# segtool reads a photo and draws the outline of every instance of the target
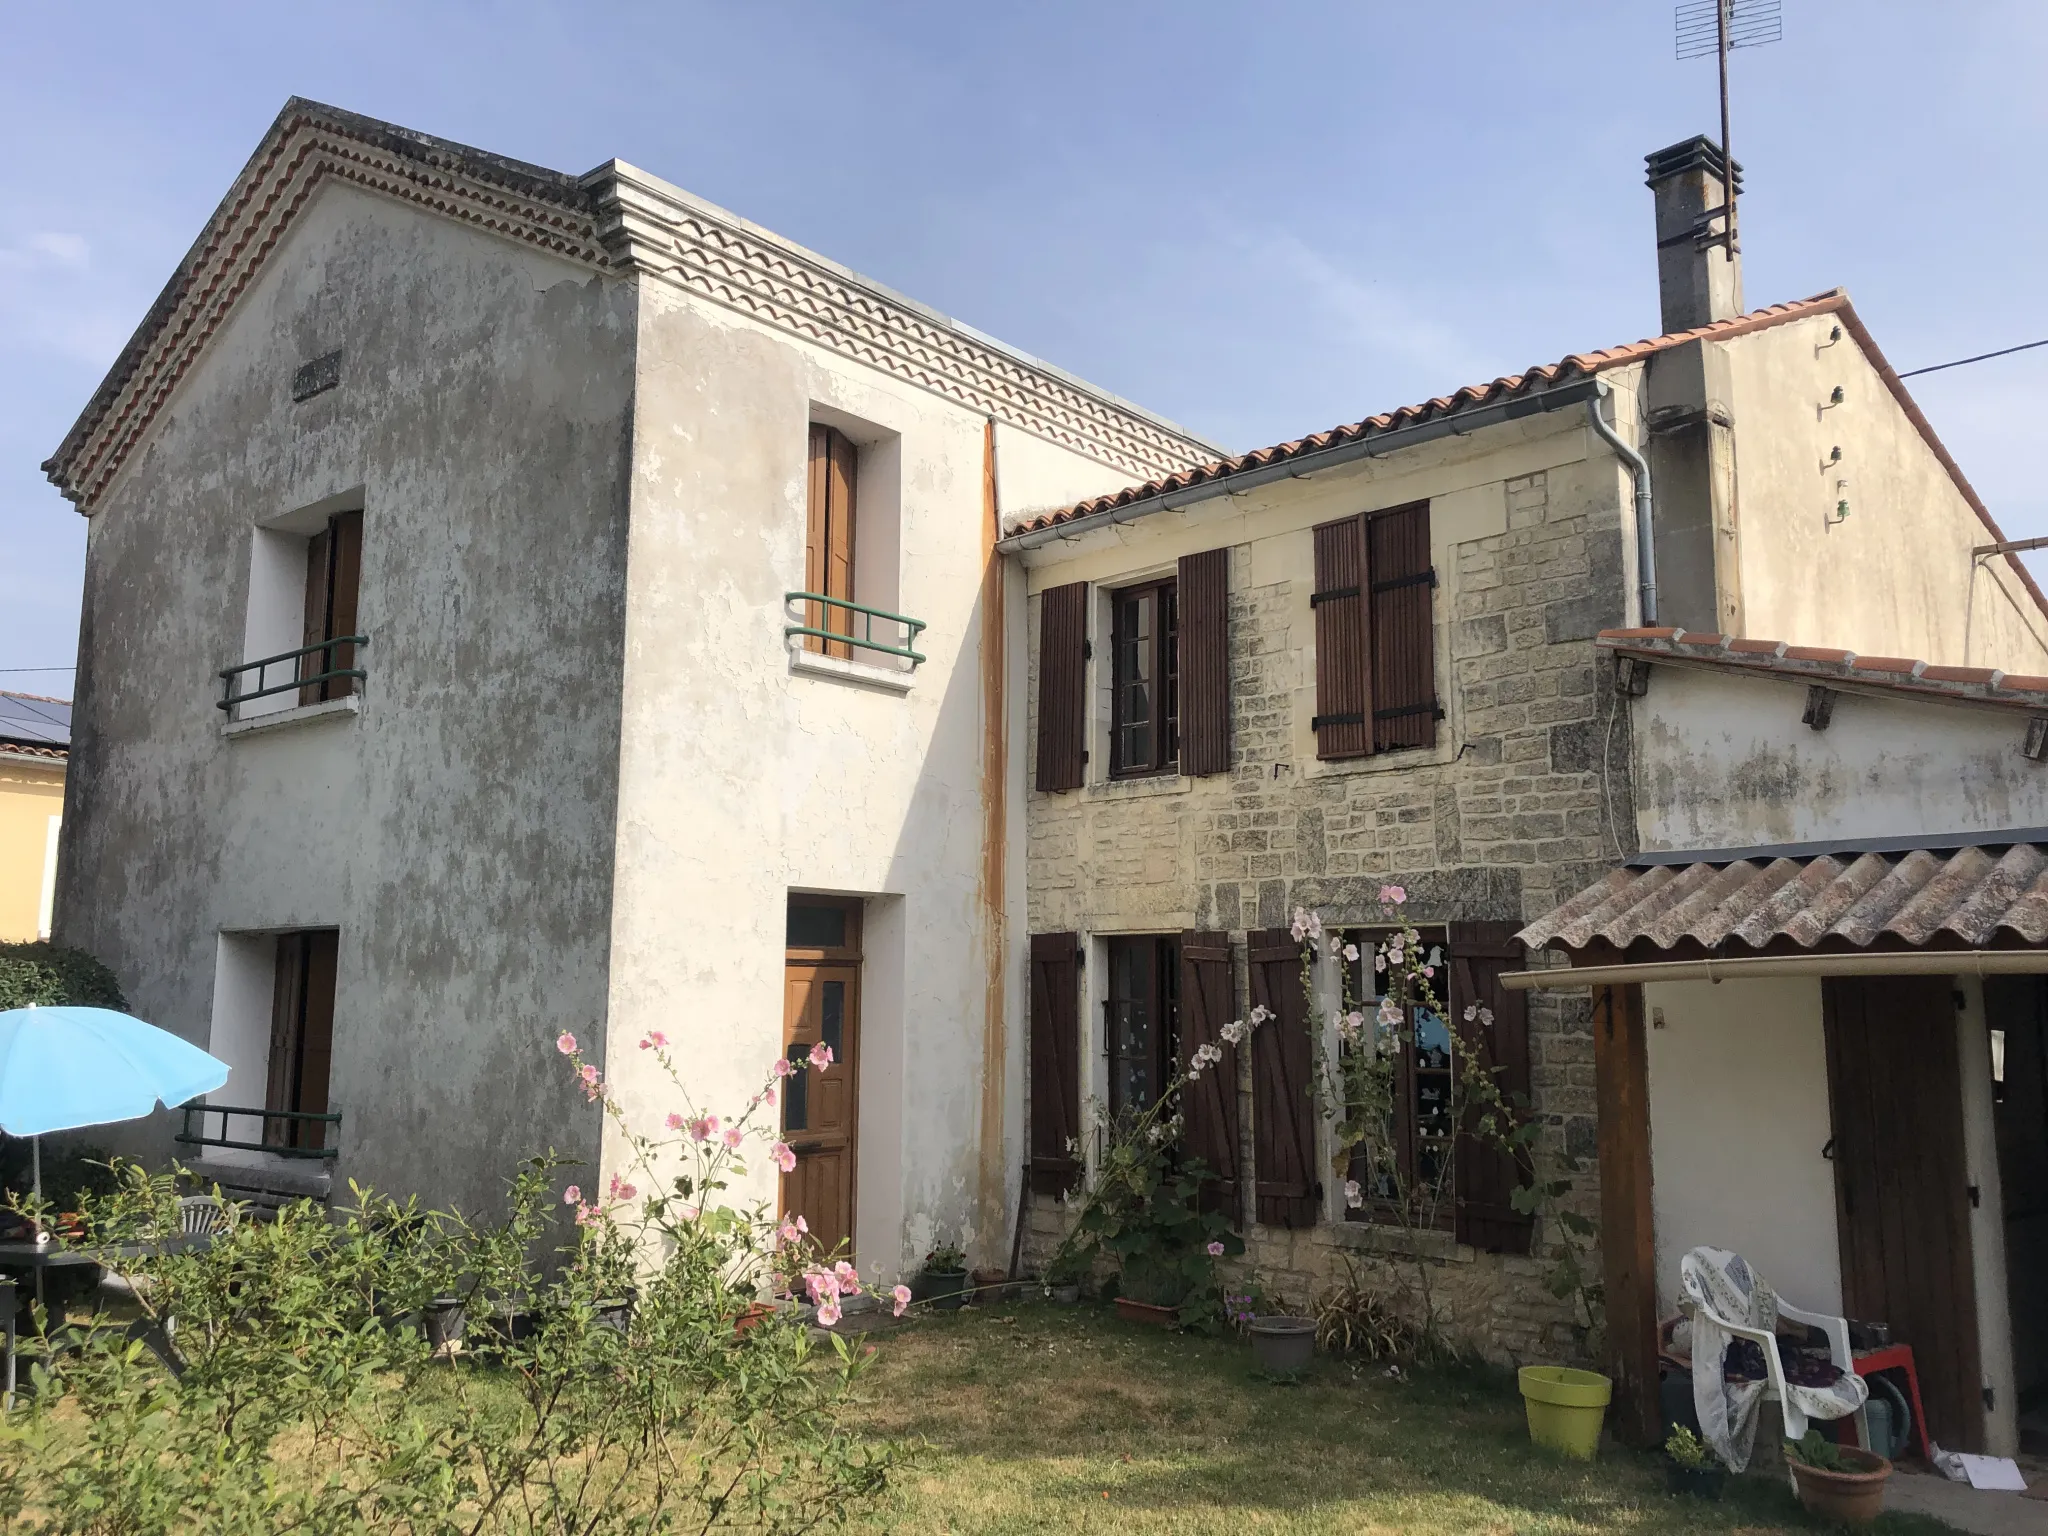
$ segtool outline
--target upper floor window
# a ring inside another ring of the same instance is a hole
[[[1319,759],[1340,759],[1436,744],[1436,722],[1444,716],[1434,678],[1433,596],[1437,581],[1431,561],[1428,502],[1348,517],[1313,529],[1316,709],[1313,722]]]
[[[854,600],[856,511],[859,453],[853,441],[835,427],[814,421],[809,428],[809,446],[805,586],[808,593],[849,603]],[[854,636],[853,610],[813,600],[805,604],[806,627]],[[805,648],[845,659],[852,655],[852,642],[809,635],[804,637]]]
[[[1169,579],[1112,593],[1112,775],[1131,776],[1174,771],[1179,759],[1179,665],[1177,583]]]
[[[364,514],[360,504],[332,510],[332,503],[304,509],[253,530],[242,662],[222,671],[223,695],[218,704],[232,722],[348,697],[360,693],[366,637],[361,630],[359,610],[363,556]]]

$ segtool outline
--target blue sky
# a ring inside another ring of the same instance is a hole
[[[111,4],[7,8],[0,27],[0,313],[0,670],[0,687],[66,694],[69,674],[13,671],[73,662],[85,526],[38,469],[288,95],[301,94],[574,173],[618,156],[1237,449],[1278,440],[1658,328],[1644,153],[1715,125],[1712,64],[1674,61],[1669,0],[1472,0],[1463,4],[1302,3],[694,4]],[[2042,144],[2048,137],[2048,8],[2033,0],[1784,0],[1784,41],[1735,56],[1735,151],[1749,174],[1743,221],[1747,297],[1754,306],[1845,284],[1896,367],[1909,368],[2048,336]],[[2048,401],[2048,349],[1915,381],[1918,397],[2011,536],[2048,533],[2048,496],[2038,458]]]

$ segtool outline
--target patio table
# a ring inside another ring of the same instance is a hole
[[[50,1269],[84,1266],[105,1267],[109,1261],[155,1253],[178,1253],[212,1245],[214,1234],[182,1234],[161,1240],[80,1247],[72,1247],[58,1240],[41,1243],[30,1240],[0,1240],[0,1272],[29,1272],[34,1277],[37,1304],[44,1303],[43,1275]]]

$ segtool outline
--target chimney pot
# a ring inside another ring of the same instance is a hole
[[[1689,330],[1743,313],[1740,259],[1721,239],[1702,245],[1702,237],[1719,236],[1722,226],[1724,152],[1706,136],[1697,136],[1646,156],[1647,181],[1654,198],[1662,331],[1669,333]],[[1736,193],[1743,188],[1739,161],[1733,167]]]

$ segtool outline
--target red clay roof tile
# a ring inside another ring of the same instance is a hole
[[[1601,631],[1596,640],[1602,648],[1654,659],[1662,655],[1692,665],[1702,664],[1817,683],[1838,683],[1890,689],[1930,697],[2034,710],[2048,709],[2048,676],[2007,674],[1995,669],[1927,665],[1911,658],[1859,656],[1841,649],[1794,646],[1771,640],[1698,635],[1680,629],[1611,629]]]

